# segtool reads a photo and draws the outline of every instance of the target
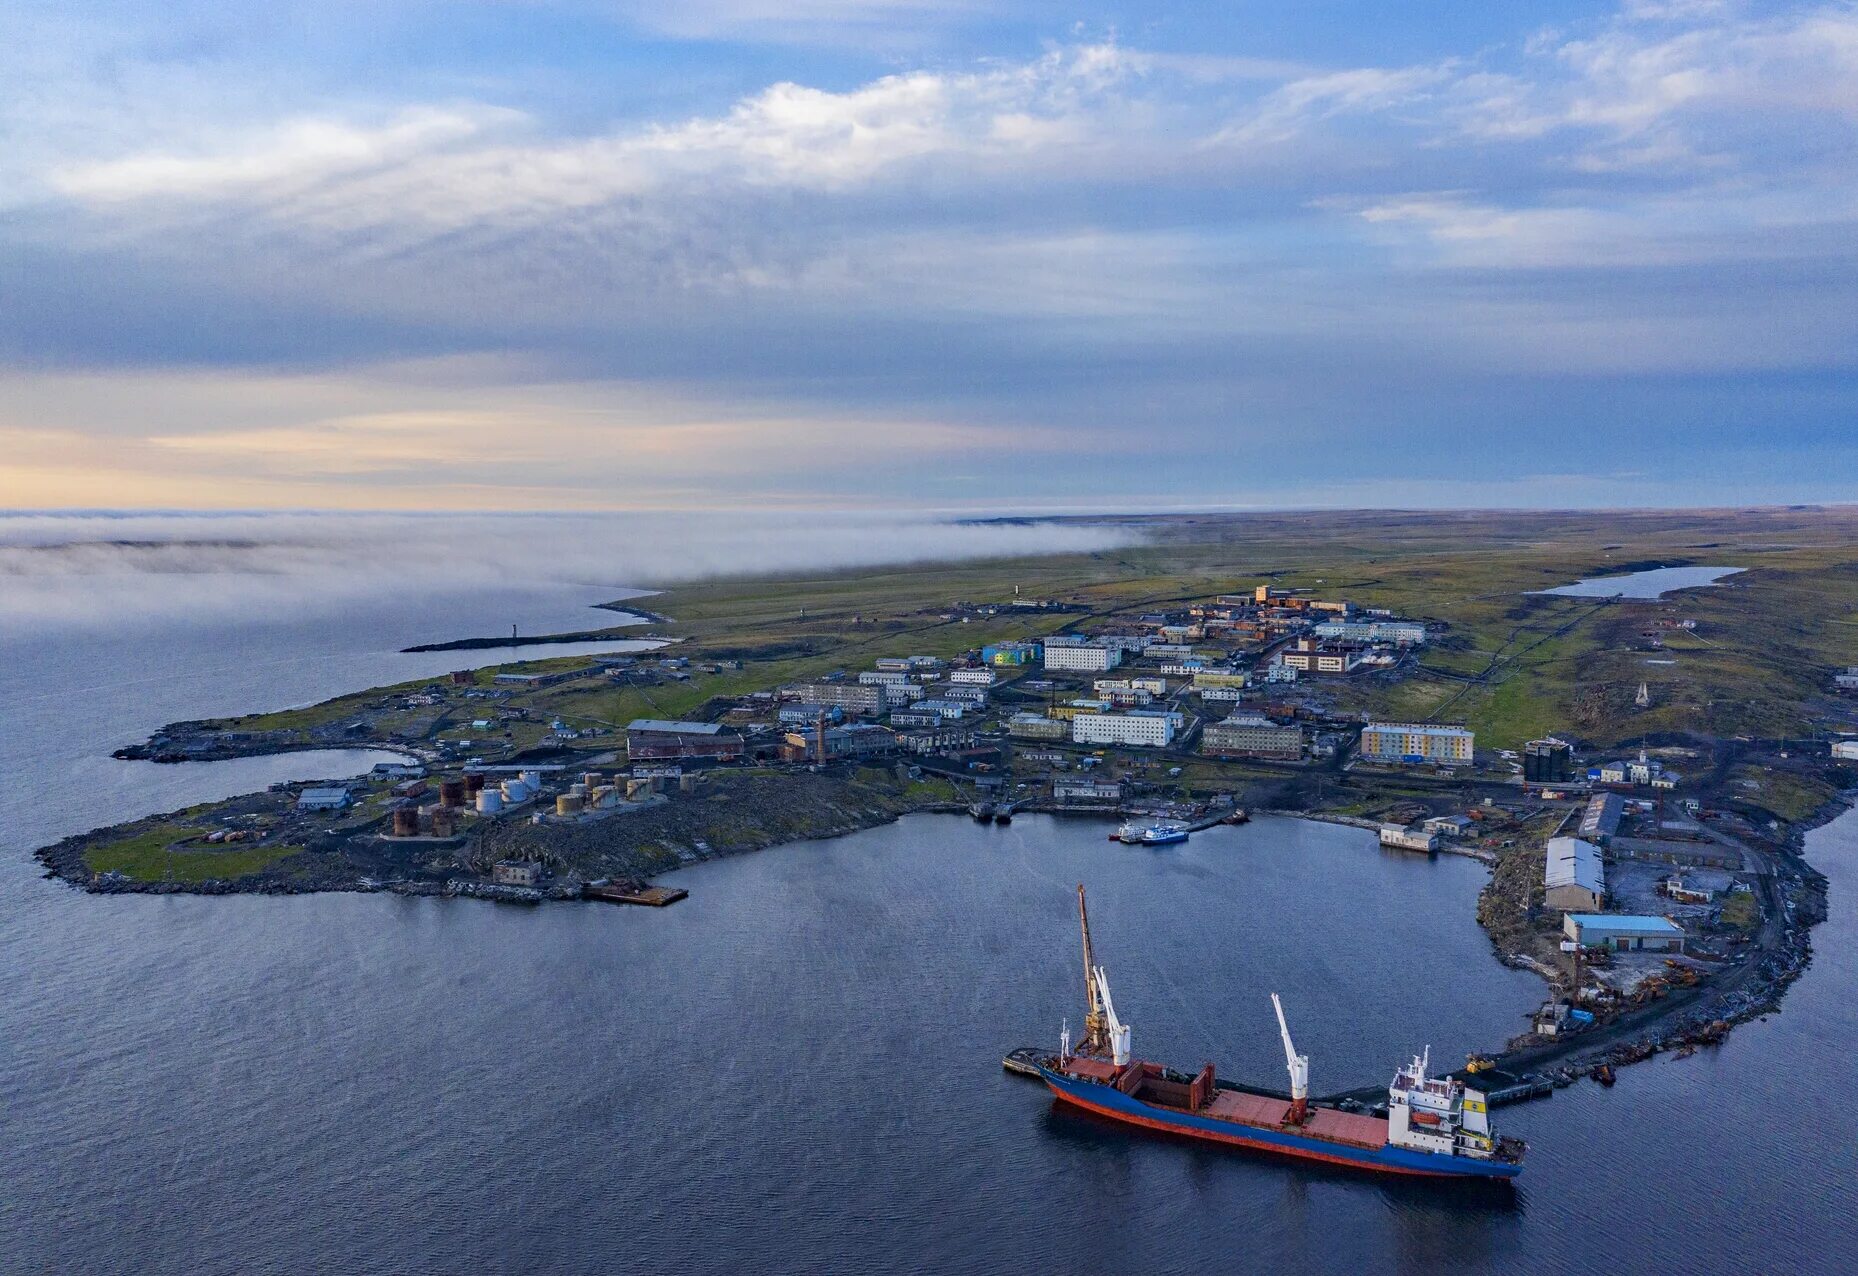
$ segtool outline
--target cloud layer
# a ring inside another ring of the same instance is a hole
[[[0,503],[81,503],[86,449],[107,438],[121,465],[104,486],[127,502],[200,503],[663,505],[757,493],[795,503],[1052,504],[1091,499],[1296,500],[1337,485],[1394,499],[1449,464],[1469,486],[1523,490],[1538,476],[1585,472],[1615,496],[1618,473],[1665,475],[1635,486],[1633,500],[1840,498],[1852,454],[1858,220],[1858,14],[1845,4],[1636,3],[1554,8],[1553,24],[1455,44],[1446,25],[1401,58],[1351,62],[1289,17],[1233,28],[1160,6],[1141,27],[1156,38],[1044,30],[1042,12],[835,1],[796,7],[729,3],[601,11],[457,7],[454,20],[513,23],[514,47],[364,86],[340,51],[272,65],[269,31],[233,37],[190,8],[202,56],[179,56],[116,15],[46,8],[0,65],[17,88],[0,91],[1,284],[19,301],[0,320]],[[411,40],[439,16],[391,6],[333,24],[362,38]],[[606,39],[625,70],[592,76],[562,39],[569,18]],[[1196,463],[1174,482],[1160,473],[1181,454]]]
[[[177,620],[328,617],[360,601],[402,600],[411,608],[432,597],[530,591],[559,593],[560,586],[585,586],[588,604],[617,597],[622,591],[725,575],[816,570],[1099,550],[1132,543],[1137,535],[1126,528],[1068,523],[972,522],[909,516],[706,512],[701,514],[433,515],[290,513],[199,515],[0,514],[0,589],[7,601],[0,627],[11,631],[67,625],[143,626]],[[588,611],[579,624],[599,628],[602,613]]]

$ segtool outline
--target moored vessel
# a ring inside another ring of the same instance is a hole
[[[1431,1074],[1428,1049],[1397,1070],[1390,1086],[1385,1117],[1309,1101],[1309,1057],[1296,1052],[1280,999],[1272,994],[1291,1084],[1288,1095],[1217,1080],[1210,1062],[1192,1074],[1133,1057],[1131,1026],[1117,1015],[1104,968],[1094,962],[1084,890],[1078,886],[1088,1005],[1083,1036],[1074,1044],[1066,1021],[1057,1053],[1027,1060],[1060,1101],[1126,1124],[1196,1139],[1383,1173],[1423,1176],[1507,1180],[1520,1172],[1524,1146],[1519,1139],[1498,1138],[1490,1128],[1487,1096],[1460,1078]]]

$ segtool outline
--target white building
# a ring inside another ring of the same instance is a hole
[[[1082,672],[1105,672],[1121,663],[1123,653],[1121,648],[1095,643],[1072,645],[1054,645],[1048,641],[1044,649],[1044,667],[1048,669]]]
[[[952,670],[947,677],[948,682],[956,684],[968,684],[986,687],[994,685],[998,679],[994,669],[982,667],[980,668],[964,668]]]
[[[1106,744],[1145,747],[1165,747],[1173,743],[1176,727],[1168,715],[1080,713],[1072,719],[1072,740],[1081,744]]]
[[[1847,760],[1858,760],[1858,739],[1846,739],[1832,742],[1831,747],[1831,756],[1836,759]]]

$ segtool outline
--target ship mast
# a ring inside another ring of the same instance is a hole
[[[1108,1025],[1099,993],[1088,920],[1084,885],[1080,883],[1077,888],[1078,906],[1082,936],[1083,961],[1088,1004],[1084,1034],[1078,1044],[1078,1052],[1084,1054],[1100,1054],[1109,1048]]]

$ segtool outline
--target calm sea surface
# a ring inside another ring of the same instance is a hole
[[[1388,1182],[1142,1136],[1058,1110],[1038,1087],[999,1071],[1006,1048],[1055,1039],[1061,1017],[1081,1016],[1072,885],[1088,882],[1099,950],[1141,1052],[1278,1085],[1283,1069],[1267,994],[1280,991],[1319,1092],[1386,1077],[1404,1053],[1428,1045],[1447,1062],[1509,1036],[1542,994],[1537,980],[1497,965],[1471,915],[1481,867],[1386,854],[1358,830],[1268,819],[1155,852],[1109,844],[1104,825],[1025,817],[1004,830],[937,816],[685,870],[692,899],[664,912],[568,905],[533,908],[377,896],[92,898],[37,876],[32,847],[81,828],[304,774],[364,768],[366,755],[171,768],[110,763],[106,753],[168,719],[291,703],[459,662],[392,654],[407,642],[482,630],[458,618],[377,616],[249,630],[7,640],[0,661],[5,786],[0,787],[0,1269],[9,1272],[1063,1272],[1843,1272],[1853,1270],[1858,1022],[1858,819],[1813,834],[1808,853],[1833,878],[1833,919],[1815,933],[1819,955],[1778,1016],[1739,1029],[1722,1049],[1625,1070],[1611,1092],[1588,1084],[1497,1115],[1504,1130],[1531,1140],[1530,1166],[1513,1194]]]

